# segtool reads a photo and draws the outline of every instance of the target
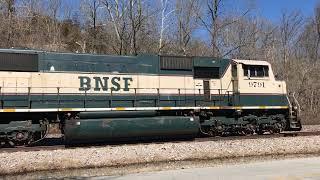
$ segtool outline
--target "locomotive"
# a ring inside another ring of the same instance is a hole
[[[15,146],[30,145],[45,138],[50,124],[58,124],[67,144],[88,142],[117,141],[134,138],[179,137],[195,137],[200,135],[213,136],[273,133],[279,133],[283,131],[301,131],[300,106],[293,94],[287,94],[286,82],[276,80],[270,64],[266,61],[227,59],[208,57],[163,56],[154,55],[120,56],[85,54],[63,53],[29,50],[7,49],[0,49],[0,143]]]

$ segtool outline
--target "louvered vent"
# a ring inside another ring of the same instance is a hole
[[[194,70],[194,78],[213,79],[219,79],[220,77],[219,67],[195,67]]]
[[[34,72],[38,71],[38,55],[36,54],[31,54],[13,53],[0,53],[0,71],[17,71]]]
[[[161,56],[160,59],[160,66],[161,70],[181,70],[192,71],[193,66],[193,62],[191,57],[187,57],[173,56]]]

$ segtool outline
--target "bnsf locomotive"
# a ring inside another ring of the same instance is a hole
[[[0,53],[0,140],[1,144],[20,145],[27,145],[42,140],[46,135],[50,124],[58,123],[67,143],[110,141],[116,141],[133,138],[182,137],[194,137],[200,134],[212,136],[217,136],[233,134],[239,135],[250,134],[277,133],[288,130],[301,130],[301,124],[299,118],[299,105],[294,96],[287,94],[285,81],[276,81],[269,62],[259,61],[228,59],[219,59],[208,57],[188,57],[144,55],[134,56],[114,56],[47,52],[41,51],[2,49]]]

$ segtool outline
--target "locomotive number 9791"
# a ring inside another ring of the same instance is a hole
[[[256,88],[264,88],[265,87],[265,83],[263,82],[249,82],[249,87]]]

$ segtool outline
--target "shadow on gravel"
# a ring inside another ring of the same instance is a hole
[[[269,134],[264,134],[266,135],[254,136],[231,136],[233,135],[222,137],[210,137],[204,136],[199,138],[193,137],[195,136],[171,137],[156,137],[122,138],[117,138],[113,140],[107,139],[109,140],[95,140],[92,139],[88,140],[65,142],[64,136],[58,137],[50,137],[32,145],[31,147],[42,146],[58,146],[65,145],[66,148],[87,147],[91,147],[93,146],[95,147],[111,145],[113,146],[122,145],[148,144],[161,144],[170,142],[173,143],[185,142],[198,141],[196,142],[209,141],[229,140],[238,139],[253,139],[265,137],[274,137]],[[293,136],[289,133],[288,135],[281,135],[284,136]]]
[[[62,137],[59,137],[55,138],[46,138],[42,140],[39,142],[33,144],[30,146],[51,146],[64,145],[64,138]]]
[[[70,143],[70,142],[65,144],[66,148],[86,147],[90,147],[95,146],[95,147],[111,145],[113,146],[122,145],[126,145],[145,144],[161,144],[171,142],[173,143],[182,142],[194,141],[195,138],[194,137],[190,138],[191,137],[184,137],[174,138],[170,137],[172,138],[137,138],[131,139],[133,138],[127,139],[129,138],[123,139],[119,139],[112,141],[103,141],[103,140],[95,142],[74,142]]]
[[[43,146],[41,147],[48,146],[46,147],[60,146],[64,146],[67,148],[88,147],[101,147],[109,145],[115,146],[120,145],[125,145],[146,144],[161,144],[169,142],[174,142],[172,143],[181,142],[187,142],[194,141],[194,138],[187,137],[173,138],[145,138],[125,139],[117,139],[113,141],[106,141],[102,140],[95,142],[86,141],[84,142],[79,142],[65,143],[64,137],[63,136],[61,137],[52,137],[46,138],[40,141],[29,146],[30,147],[38,147]]]

